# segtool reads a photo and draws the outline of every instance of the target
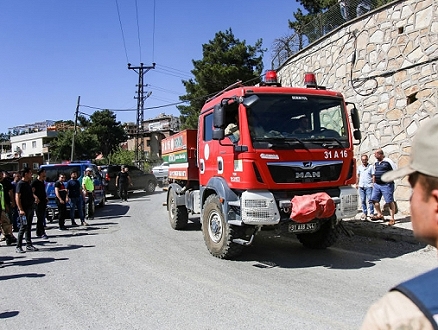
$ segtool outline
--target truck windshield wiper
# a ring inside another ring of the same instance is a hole
[[[329,148],[329,149],[338,146],[344,149],[344,146],[340,140],[334,137],[329,137],[331,138],[322,138],[312,139],[312,142],[321,144],[322,147]]]
[[[268,144],[268,148],[274,149],[279,148],[286,149],[298,144],[299,145],[306,149],[308,149],[305,144],[302,140],[294,137],[270,137],[268,138],[255,138],[252,140],[259,142],[264,142]]]

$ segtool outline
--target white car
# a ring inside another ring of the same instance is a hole
[[[167,162],[163,162],[161,165],[153,167],[152,170],[152,171],[156,178],[158,183],[161,184],[165,183],[165,181],[167,181],[169,167],[169,163]]]

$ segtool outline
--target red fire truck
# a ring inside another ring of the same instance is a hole
[[[361,136],[358,112],[354,104],[346,103],[341,93],[327,90],[316,84],[315,74],[305,74],[305,87],[283,87],[278,83],[275,71],[267,71],[265,81],[255,86],[243,86],[240,82],[230,86],[207,101],[201,111],[197,130],[186,130],[162,140],[162,154],[165,161],[169,162],[169,184],[167,194],[167,206],[171,227],[178,230],[185,229],[190,214],[200,214],[203,236],[209,252],[215,257],[228,259],[237,256],[245,246],[251,244],[257,232],[265,226],[275,227],[280,232],[295,234],[304,246],[319,249],[331,246],[338,238],[343,218],[354,216],[357,212],[358,201],[357,192],[351,185],[356,182],[356,168],[353,149],[353,140],[360,140]],[[330,202],[334,207],[321,213],[315,212]],[[320,202],[321,195],[325,198]]]

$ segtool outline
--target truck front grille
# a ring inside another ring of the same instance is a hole
[[[268,168],[272,178],[276,183],[305,183],[314,182],[335,181],[339,178],[342,168],[342,161],[304,161],[300,162],[278,162],[268,163]]]

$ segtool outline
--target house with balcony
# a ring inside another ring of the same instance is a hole
[[[22,168],[27,166],[36,171],[40,165],[50,162],[50,153],[49,146],[51,141],[58,136],[58,131],[54,121],[46,120],[46,121],[23,125],[10,128],[8,129],[11,133],[10,142],[11,147],[9,153],[2,153],[0,162],[3,169],[10,171],[17,171]]]

